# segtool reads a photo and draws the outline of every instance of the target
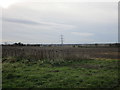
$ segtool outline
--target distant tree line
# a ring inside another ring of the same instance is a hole
[[[116,43],[102,44],[96,43],[94,44],[63,44],[62,46],[66,46],[79,47],[120,47],[120,43]],[[60,46],[62,45],[60,44],[26,44],[19,42],[18,43],[8,44],[4,43],[6,44],[2,44],[2,46],[42,46],[40,47],[45,46],[52,47],[56,46]]]

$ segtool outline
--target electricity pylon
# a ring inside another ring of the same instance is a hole
[[[61,45],[63,45],[63,35],[61,35]]]

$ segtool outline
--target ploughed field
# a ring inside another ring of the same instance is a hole
[[[118,75],[120,74],[118,71],[120,69],[119,66],[120,63],[118,55],[118,48],[100,48],[102,47],[96,48],[89,48],[69,47],[53,47],[23,46],[3,46],[2,50],[3,50],[2,56],[3,54],[2,61],[3,61],[2,66],[2,79],[3,88],[120,88],[119,84],[120,80]]]

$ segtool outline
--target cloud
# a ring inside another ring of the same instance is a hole
[[[79,2],[73,3],[64,3],[66,2],[60,3],[39,3],[34,2],[30,3],[20,3],[13,5],[6,9],[3,9],[3,13],[2,14],[4,18],[3,19],[3,30],[2,35],[3,33],[3,39],[7,40],[16,41],[23,41],[27,43],[31,42],[32,43],[37,43],[35,42],[42,43],[54,43],[58,41],[58,43],[60,39],[59,35],[63,34],[65,43],[79,43],[96,42],[100,41],[101,42],[106,42],[110,41],[115,43],[118,38],[117,37],[118,28],[117,23],[118,18],[117,17],[117,7],[118,3],[87,3],[77,3]]]
[[[19,19],[13,18],[3,18],[3,22],[4,21],[15,23],[26,24],[38,25],[39,23],[34,21],[28,20]]]
[[[8,22],[10,23],[8,24],[12,23],[22,25],[20,24],[24,24],[27,25],[25,24],[32,25],[38,25],[38,27],[35,26],[35,28],[39,28],[37,27],[41,28],[39,27],[46,28],[50,28],[48,29],[53,28],[59,29],[57,28],[63,29],[61,28],[65,29],[66,27],[66,29],[75,28],[75,27],[76,26],[62,23],[59,23],[47,21],[46,22],[41,20],[42,21],[37,20],[39,21],[27,20],[27,19],[13,18],[9,18],[3,17],[2,21],[3,19],[3,22],[4,20],[6,25],[7,23],[6,22]],[[29,27],[30,27],[30,26],[29,25]]]
[[[70,32],[74,35],[77,35],[86,37],[91,36],[95,35],[92,33],[87,33],[75,32]]]

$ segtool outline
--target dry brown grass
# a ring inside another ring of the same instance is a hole
[[[20,59],[36,60],[46,59],[55,60],[73,60],[88,59],[102,58],[117,59],[118,59],[118,48],[98,48],[100,47],[96,48],[84,48],[76,47],[78,48],[72,47],[47,47],[31,46],[3,46],[2,49],[2,54],[3,58],[14,57],[16,57]]]

